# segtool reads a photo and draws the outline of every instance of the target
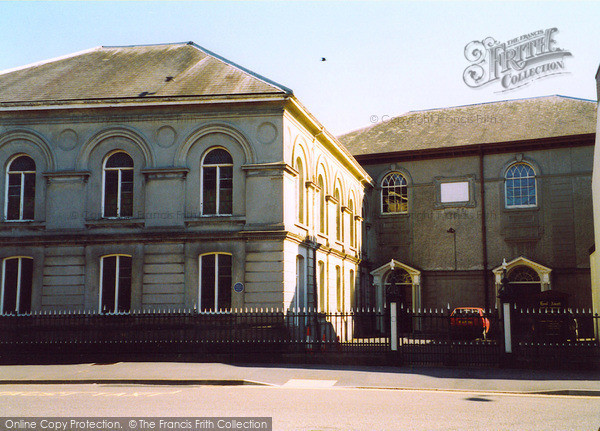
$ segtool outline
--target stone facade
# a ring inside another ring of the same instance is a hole
[[[54,310],[120,311],[196,308],[207,309],[286,308],[314,306],[317,277],[325,279],[322,289],[333,309],[338,302],[349,309],[359,265],[360,242],[351,241],[349,234],[336,240],[336,219],[345,232],[359,232],[364,185],[371,179],[335,138],[328,133],[284,87],[275,87],[274,95],[262,92],[252,98],[229,93],[192,100],[182,96],[153,100],[97,100],[80,103],[71,102],[4,104],[0,113],[0,164],[7,175],[0,176],[0,199],[5,209],[0,227],[0,258],[3,263],[3,311],[15,311],[15,291],[23,303],[30,288],[31,306],[22,304],[18,312]],[[324,195],[327,230],[321,231],[317,201]],[[33,220],[18,212],[29,203],[34,207]],[[28,196],[28,174],[35,182],[33,202]],[[18,167],[31,159],[35,165],[33,173]],[[138,54],[136,47],[119,49],[119,55]],[[258,78],[246,71],[242,82]],[[119,291],[127,290],[131,298],[121,299]],[[187,44],[179,52],[199,49]],[[335,279],[335,267],[340,267],[340,282]],[[144,55],[153,55],[152,48],[144,48]],[[0,81],[11,81],[9,72]],[[315,274],[320,262],[323,274]]]
[[[463,124],[464,130],[449,131],[446,124],[431,123],[425,133],[414,132],[413,150],[393,144],[392,138],[386,148],[380,139],[402,122],[406,130],[395,131],[399,141],[409,141],[411,119],[432,115],[425,111],[390,120],[390,125],[382,125],[341,138],[374,180],[375,186],[367,195],[369,210],[365,217],[369,240],[364,263],[373,277],[373,287],[366,295],[372,304],[383,305],[392,272],[389,267],[381,268],[393,260],[419,276],[413,279],[413,293],[407,292],[402,300],[406,305],[437,309],[464,306],[495,307],[501,278],[498,272],[503,260],[507,260],[509,277],[525,267],[531,269],[536,280],[520,283],[524,297],[529,291],[526,283],[533,283],[536,289],[561,291],[569,294],[569,306],[588,309],[592,302],[588,250],[593,243],[593,224],[591,190],[594,133],[582,133],[566,136],[545,136],[555,126],[542,124],[548,115],[540,114],[539,125],[522,130],[522,138],[503,143],[501,128],[494,137],[487,124]],[[436,113],[442,118],[468,118],[494,106],[496,119],[505,112],[514,112],[515,121],[503,117],[507,134],[514,133],[512,126],[520,114],[527,121],[528,110],[520,105],[518,110],[509,101],[461,108],[458,115],[453,107]],[[530,167],[535,188],[534,196],[522,205],[512,205],[507,194],[509,171],[513,166]],[[532,111],[541,109],[540,105],[568,103],[591,132],[595,124],[595,102],[550,98],[523,102],[538,105]],[[404,193],[405,205],[386,210],[386,179],[393,173],[399,174],[406,184],[395,189],[395,193]],[[458,194],[456,199],[442,196],[445,185]],[[370,145],[382,148],[381,152],[362,151]],[[487,135],[487,142],[471,138],[477,135]],[[461,133],[469,138],[458,142]],[[561,117],[553,120],[564,125]],[[414,128],[426,128],[414,122]]]

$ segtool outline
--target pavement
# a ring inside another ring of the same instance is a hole
[[[34,365],[0,365],[0,392],[3,385],[40,384],[129,384],[152,385],[259,385],[296,388],[359,388],[403,390],[457,391],[495,393],[600,396],[600,371],[567,371],[545,370],[440,368],[391,367],[377,366],[279,365],[161,362],[120,362],[107,364]]]

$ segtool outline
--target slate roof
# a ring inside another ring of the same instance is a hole
[[[16,69],[0,72],[0,104],[46,103],[72,101],[95,101],[107,99],[186,97],[269,95],[292,95],[291,90],[231,62],[191,42],[172,44],[117,47],[100,47]]]
[[[413,111],[377,124],[337,137],[349,150],[355,156],[361,155],[452,147],[480,144],[504,142],[595,133],[597,103],[593,101],[555,95],[543,97],[496,102],[422,111]]]

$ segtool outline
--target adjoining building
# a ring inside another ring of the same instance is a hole
[[[370,273],[373,285],[362,292],[366,303],[381,306],[391,297],[409,307],[438,308],[465,306],[495,307],[503,273],[502,262],[506,260],[508,277],[520,296],[522,305],[527,305],[530,294],[551,289],[569,294],[569,306],[590,308],[592,299],[588,251],[593,242],[591,181],[596,123],[596,102],[560,96],[543,97],[412,112],[342,136],[341,140],[374,180],[376,186],[367,193],[367,206],[363,211],[365,219],[363,273]]]
[[[2,219],[0,226],[0,259],[2,263],[1,308],[3,313],[55,310],[107,312],[193,308],[203,310],[319,307],[333,311],[350,309],[354,302],[360,261],[363,194],[372,180],[347,150],[299,103],[292,91],[190,42],[177,44],[98,48],[0,73],[0,164],[5,174],[0,176]]]

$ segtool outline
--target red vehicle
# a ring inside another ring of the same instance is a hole
[[[465,338],[474,339],[481,338],[485,340],[490,330],[490,322],[482,308],[472,307],[458,307],[453,310],[450,316],[450,334],[452,338]]]

